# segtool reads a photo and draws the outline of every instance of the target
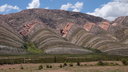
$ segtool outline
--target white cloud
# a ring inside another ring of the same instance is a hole
[[[71,3],[67,3],[67,4],[62,5],[60,9],[64,10],[68,10],[70,7],[71,9],[73,5]]]
[[[120,2],[128,2],[128,0],[115,0],[113,1]]]
[[[49,9],[49,7],[45,7],[44,9]]]
[[[89,14],[102,17],[111,21],[120,16],[127,16],[128,14],[128,0],[114,0],[110,2],[109,1],[106,5],[105,3],[101,8],[96,8],[94,12],[90,13],[87,14]]]
[[[38,8],[40,7],[40,0],[32,0],[32,2],[28,4],[28,5],[27,9]]]
[[[74,4],[69,3],[62,5],[60,9],[65,10],[73,9],[72,10],[72,11],[79,12],[80,12],[83,7],[84,3],[82,2],[77,2]]]
[[[21,9],[17,6],[14,6],[7,4],[0,6],[0,12],[7,12],[11,10],[19,10]]]

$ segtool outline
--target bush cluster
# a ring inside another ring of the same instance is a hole
[[[63,65],[63,66],[67,66],[67,65],[66,61]]]
[[[126,59],[122,59],[121,61],[123,64],[124,65],[128,65],[128,60]]]
[[[98,61],[96,65],[101,66],[113,66],[120,65],[117,63],[112,63],[111,61],[111,63],[100,61]]]
[[[39,65],[38,70],[44,69],[43,68],[43,66],[41,65]]]
[[[46,68],[52,68],[52,65],[46,65]]]
[[[72,67],[73,67],[73,63],[70,63],[69,66]]]
[[[62,68],[63,66],[61,63],[59,67]]]

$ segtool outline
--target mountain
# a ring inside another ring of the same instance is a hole
[[[128,17],[120,17],[115,20],[116,21],[110,22],[102,18],[82,13],[77,12],[73,12],[61,10],[57,10],[39,9],[27,9],[29,10],[24,10],[20,12],[4,15],[0,15],[0,54],[28,54],[35,53],[54,54],[85,54],[92,53],[96,52],[93,50],[98,50],[105,53],[109,54],[118,55],[128,55],[128,35],[128,27],[127,29],[128,23]]]

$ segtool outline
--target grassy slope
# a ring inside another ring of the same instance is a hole
[[[37,48],[34,43],[28,42],[23,46],[27,49],[27,51],[33,54],[38,54],[43,53],[43,51]]]

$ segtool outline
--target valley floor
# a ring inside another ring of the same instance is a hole
[[[108,62],[117,63],[120,65],[114,66],[100,66],[94,65],[98,62],[85,62],[81,63],[81,66],[77,66],[76,63],[72,63],[73,65],[74,66],[69,66],[71,64],[67,63],[69,65],[65,67],[60,68],[60,65],[64,64],[62,63],[50,63],[36,64],[21,64],[7,65],[0,65],[0,72],[128,72],[128,66],[124,66],[120,61],[106,61]],[[44,67],[40,70],[39,71],[39,66],[41,65]],[[51,65],[53,67],[51,68],[47,68],[47,65]],[[22,67],[24,68],[21,68]]]

